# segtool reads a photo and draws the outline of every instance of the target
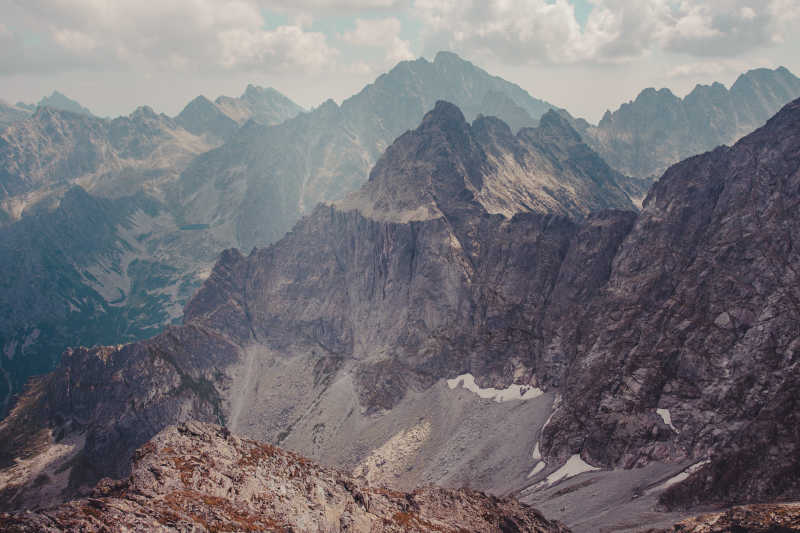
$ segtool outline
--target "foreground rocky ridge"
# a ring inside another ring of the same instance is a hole
[[[56,373],[36,383],[0,429],[5,476],[4,505],[13,508],[67,496],[101,476],[126,476],[126,456],[166,425],[190,418],[222,422],[238,432],[288,446],[327,463],[355,469],[386,485],[414,486],[426,482],[552,493],[553,498],[579,492],[598,470],[674,464],[637,483],[630,499],[653,493],[670,507],[797,498],[799,494],[796,414],[798,313],[794,274],[800,151],[800,101],[795,101],[745,140],[675,165],[651,191],[642,213],[608,211],[590,215],[583,223],[551,215],[519,213],[510,218],[488,212],[486,191],[503,176],[475,173],[473,141],[445,103],[416,133],[402,137],[377,168],[358,203],[320,206],[274,246],[244,256],[234,250],[224,253],[205,286],[186,307],[184,323],[153,339],[123,347],[70,350]],[[33,480],[43,471],[63,474],[47,496]],[[411,195],[382,194],[390,185]],[[572,487],[555,484],[583,475]]]
[[[533,509],[512,500],[503,500],[465,489],[421,488],[409,493],[380,489],[331,469],[319,466],[299,456],[271,446],[236,436],[219,426],[189,422],[165,429],[136,452],[130,478],[119,481],[104,480],[95,488],[91,497],[71,502],[49,510],[12,515],[0,514],[0,528],[8,532],[46,532],[102,529],[148,531],[332,531],[377,532],[424,531],[456,532],[467,531],[496,532],[565,533],[569,530],[561,524],[548,521]]]

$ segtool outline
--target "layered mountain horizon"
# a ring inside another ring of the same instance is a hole
[[[317,484],[334,476],[365,487],[358,497],[348,488],[335,505],[337,520],[363,520],[359,498],[378,498],[385,527],[402,513],[407,527],[448,526],[437,504],[466,486],[495,496],[476,495],[452,523],[504,528],[501,512],[525,532],[537,519],[529,504],[578,532],[638,527],[667,528],[703,509],[800,499],[795,393],[797,388],[795,264],[797,182],[800,165],[800,81],[785,68],[749,70],[731,86],[698,86],[682,100],[667,90],[647,89],[594,126],[447,51],[433,58],[401,62],[348,99],[305,110],[277,91],[249,85],[240,97],[193,98],[175,118],[142,106],[128,116],[101,119],[56,91],[40,106],[0,105],[0,348],[0,452],[0,510],[20,512],[0,518],[24,530],[62,519],[85,525],[98,518],[89,507],[144,509],[148,498],[173,505],[174,515],[142,515],[143,523],[206,525],[190,511],[202,502],[219,524],[243,524],[229,508],[244,502],[187,482],[186,460],[196,472],[214,472],[218,464],[190,454],[197,438],[240,454],[243,448],[228,432],[300,453],[261,481],[278,490],[300,490],[281,476],[300,470]],[[303,527],[249,499],[247,520]],[[149,477],[119,481],[156,463],[177,465],[157,487]],[[308,469],[304,457],[348,475]],[[297,504],[327,505],[301,490]],[[417,492],[428,484],[453,490],[439,493]],[[174,489],[194,494],[178,506]],[[125,491],[147,485],[145,500]],[[242,460],[224,471],[241,477]],[[540,522],[542,530],[564,530],[556,523]],[[160,450],[142,463],[151,441]],[[176,455],[165,438],[186,449]]]
[[[538,129],[513,134],[496,119],[477,118],[471,126],[453,104],[438,103],[415,131],[403,135],[388,149],[357,196],[318,207],[278,243],[245,256],[234,250],[225,251],[205,284],[185,308],[183,323],[149,340],[124,346],[68,350],[57,372],[35,382],[0,428],[9,475],[3,504],[10,509],[58,501],[104,476],[125,477],[132,452],[164,427],[193,418],[223,424],[239,434],[275,443],[398,489],[432,483],[516,494],[577,530],[650,517],[657,502],[671,510],[656,519],[670,523],[693,506],[797,498],[796,453],[755,454],[766,445],[789,451],[798,441],[791,418],[795,378],[793,268],[793,212],[800,159],[800,101],[794,101],[760,129],[736,143],[672,166],[649,194],[642,211],[600,210],[582,219],[537,212],[522,200],[541,184],[538,172],[521,173],[509,183],[507,167],[496,167],[500,148],[514,152],[517,164],[556,154],[553,129],[573,131],[557,113],[543,116]],[[575,502],[588,498],[594,505],[575,514]],[[45,471],[51,483],[33,482]]]

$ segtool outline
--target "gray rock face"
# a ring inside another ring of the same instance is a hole
[[[605,210],[582,219],[527,212],[523,200],[540,185],[537,169],[558,163],[572,185],[599,191],[615,174],[596,174],[591,150],[578,148],[586,157],[560,158],[581,144],[555,113],[543,116],[539,127],[516,134],[491,118],[468,125],[455,107],[440,103],[416,131],[402,135],[379,162],[359,195],[318,207],[281,240],[246,257],[234,250],[225,251],[202,289],[185,308],[184,323],[152,339],[120,347],[69,350],[56,372],[35,382],[0,428],[3,504],[11,509],[61,499],[103,476],[123,477],[134,450],[167,425],[193,418],[223,423],[243,434],[285,444],[391,485],[424,480],[487,486],[497,491],[546,486],[569,469],[638,467],[659,462],[690,466],[680,476],[659,482],[663,505],[673,506],[800,498],[797,408],[799,330],[795,269],[800,157],[800,101],[794,101],[760,129],[737,143],[674,165],[651,190],[641,213]],[[519,468],[518,454],[548,464],[544,469],[505,475],[506,485],[475,465],[503,466],[486,443],[499,444],[496,431],[502,431],[503,459]],[[537,156],[542,162],[508,182],[506,170],[515,166],[494,164],[508,150],[517,166]],[[466,412],[463,396],[482,396],[484,404],[504,403],[489,416]],[[456,426],[436,427],[456,412],[472,432],[460,434]],[[41,472],[52,473],[53,483],[35,483]],[[502,198],[510,212],[492,211]],[[468,446],[481,450],[467,461]]]
[[[644,89],[634,101],[622,105],[615,113],[607,112],[596,128],[587,125],[583,133],[586,141],[614,168],[624,173],[642,178],[658,176],[672,164],[720,145],[732,143],[763,124],[783,106],[800,95],[800,80],[783,67],[774,70],[756,69],[741,75],[728,91],[720,82],[709,86],[699,85],[682,100],[667,90]]]
[[[515,137],[506,124],[494,117],[480,117],[469,126],[460,110],[452,104],[439,101],[417,130],[404,134],[388,149],[375,166],[366,185],[357,193],[338,204],[341,209],[357,208],[378,219],[405,221],[437,218],[452,209],[463,211],[471,200],[479,210],[512,218],[515,214],[533,212],[581,219],[591,212],[606,209],[633,209],[634,205],[618,183],[626,179],[611,169],[582,142],[578,133],[553,110],[543,116],[539,127],[523,129]]]
[[[530,96],[517,86],[493,76],[452,54],[440,52],[432,63],[422,59],[401,63],[356,95],[344,101],[340,107],[330,100],[313,111],[273,127],[253,125],[244,127],[225,145],[198,158],[183,174],[173,200],[175,204],[185,206],[184,215],[189,222],[208,224],[235,238],[229,244],[246,249],[275,242],[305,213],[309,213],[318,202],[336,200],[357,189],[367,180],[369,171],[385,148],[403,132],[417,126],[424,115],[439,100],[446,100],[459,106],[470,119],[483,112],[482,105],[487,102],[491,111],[510,109],[493,103],[501,95],[513,102],[510,119],[521,124],[517,111],[521,107],[532,119],[537,119],[551,106]]]
[[[302,457],[265,444],[235,436],[222,427],[192,422],[166,429],[137,451],[130,478],[120,481],[103,480],[95,489],[91,497],[45,511],[12,515],[0,514],[0,526],[6,532],[50,532],[104,528],[138,531],[348,531],[368,533],[422,531],[460,532],[464,531],[538,533],[567,533],[568,529],[558,523],[548,521],[537,511],[513,500],[494,498],[474,491],[421,488],[409,494],[380,489],[331,469],[319,466]]]
[[[6,131],[0,139],[0,155],[3,193],[0,223],[10,225],[27,214],[38,219],[0,233],[0,246],[9,251],[9,281],[5,295],[11,311],[19,301],[31,302],[24,312],[9,316],[1,329],[0,342],[5,351],[0,366],[6,373],[0,383],[1,404],[7,405],[29,376],[51,370],[58,354],[68,346],[128,342],[150,334],[180,315],[180,309],[208,272],[219,251],[238,242],[234,227],[204,223],[197,213],[230,214],[237,205],[228,201],[191,204],[194,209],[181,216],[183,207],[156,201],[156,212],[141,211],[135,199],[145,190],[148,196],[162,201],[172,189],[171,182],[197,153],[204,151],[237,131],[239,122],[249,121],[240,135],[254,144],[263,129],[256,122],[271,124],[297,114],[301,109],[275,90],[249,86],[240,98],[219,97],[215,103],[198,96],[175,120],[142,107],[129,117],[107,120],[41,107],[34,116]],[[427,102],[436,87],[447,86],[444,70],[473,92],[500,95],[497,88],[526,97],[532,113],[536,102],[519,90],[454,57],[442,55],[435,70],[426,61],[428,81],[412,95]],[[93,196],[92,201],[71,203],[68,191],[77,182]],[[364,120],[383,104],[380,98],[363,102]],[[405,91],[411,71],[396,75],[396,90]],[[244,198],[253,205],[248,216],[260,216],[264,208],[253,198]],[[220,187],[225,195],[240,194],[235,181]],[[299,215],[295,205],[279,205],[287,214],[292,221]],[[261,228],[279,238],[288,227]],[[67,284],[54,293],[53,284],[48,275]],[[307,148],[328,153],[324,139],[322,145]],[[86,245],[96,230],[95,245]],[[63,196],[68,207],[58,208]],[[14,268],[25,263],[30,271]],[[111,196],[113,203],[98,199]],[[269,198],[277,205],[281,197]],[[269,157],[285,157],[280,152]]]

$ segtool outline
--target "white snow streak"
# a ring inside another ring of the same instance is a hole
[[[690,466],[678,474],[669,479],[663,483],[647,491],[648,494],[654,492],[664,490],[687,479],[691,475],[699,470],[704,466],[710,462],[710,461],[706,459]]]
[[[570,457],[564,465],[557,470],[551,473],[545,480],[548,485],[551,485],[559,481],[576,476],[582,473],[599,470],[599,468],[590,465],[581,459],[580,455],[576,454]]]
[[[546,463],[542,461],[539,461],[534,467],[528,475],[527,477],[530,478],[534,476],[540,472],[546,467]]]
[[[671,428],[674,432],[678,433],[678,431],[675,427],[672,422],[670,411],[667,409],[662,409],[658,408],[660,409],[656,409],[656,413],[660,416],[666,425]]]
[[[543,391],[537,388],[523,385],[513,384],[504,389],[488,388],[481,388],[476,384],[474,376],[469,374],[464,374],[452,379],[447,380],[448,387],[453,390],[460,385],[482,398],[491,399],[499,403],[506,401],[521,400],[523,401],[535,398],[543,394]]]

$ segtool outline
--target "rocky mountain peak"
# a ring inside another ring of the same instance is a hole
[[[554,111],[547,113],[538,128],[524,128],[515,137],[507,124],[494,117],[479,117],[470,126],[458,106],[440,100],[423,119],[418,128],[403,135],[390,146],[375,166],[365,187],[337,205],[344,209],[356,208],[369,215],[382,219],[409,221],[440,217],[462,210],[503,214],[511,218],[515,213],[532,211],[555,213],[580,218],[599,207],[633,208],[631,200],[619,185],[621,179],[590,150],[566,121]]]
[[[454,104],[441,100],[436,102],[434,108],[425,115],[417,131],[421,133],[434,132],[440,132],[446,135],[462,135],[469,130],[469,125],[460,109]]]
[[[193,99],[181,112],[175,119],[178,124],[188,131],[196,135],[209,135],[221,140],[229,138],[238,128],[238,123],[230,117],[216,104],[201,94]]]
[[[707,86],[699,85],[684,98],[680,99],[667,89],[656,90],[650,87],[641,92],[634,101],[623,104],[615,111],[606,113],[596,128],[588,127],[581,131],[587,143],[613,167],[623,173],[653,180],[671,165],[686,158],[712,149],[723,144],[731,144],[760,126],[786,104],[800,95],[800,80],[783,67],[774,70],[761,68],[742,73],[728,91],[720,82]]]
[[[530,135],[535,132],[535,136],[543,141],[577,143],[581,143],[582,139],[580,135],[559,112],[551,109],[540,118],[538,127],[534,129],[526,130],[526,134]]]

